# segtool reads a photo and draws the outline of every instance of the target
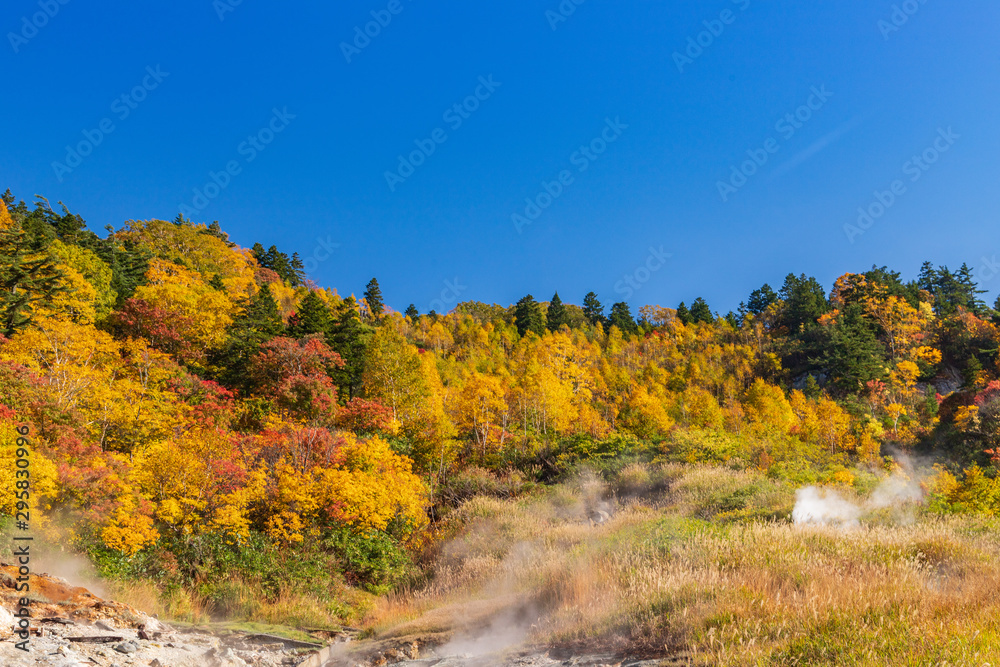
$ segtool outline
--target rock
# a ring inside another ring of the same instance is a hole
[[[129,655],[137,652],[139,648],[138,644],[131,640],[120,643],[113,647],[115,651],[124,654]]]

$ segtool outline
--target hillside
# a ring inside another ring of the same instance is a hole
[[[373,278],[359,298],[311,282],[295,252],[235,245],[217,223],[131,221],[98,237],[79,216],[18,201],[8,191],[0,208],[0,511],[7,536],[32,535],[37,552],[60,558],[82,553],[119,601],[179,622],[252,621],[305,629],[363,625],[373,640],[402,636],[399,624],[476,600],[530,601],[536,617],[509,643],[712,658],[712,664],[739,664],[741,651],[760,650],[761,661],[808,654],[806,634],[842,622],[823,650],[861,660],[847,644],[850,633],[911,632],[926,637],[929,647],[904,646],[915,665],[932,655],[967,656],[994,648],[986,633],[967,654],[948,648],[962,626],[996,634],[991,621],[965,607],[952,611],[933,577],[948,577],[960,604],[992,609],[995,602],[971,595],[968,586],[992,586],[991,518],[1000,507],[996,462],[1000,460],[1000,313],[986,305],[968,266],[954,271],[926,263],[912,282],[886,267],[844,274],[828,289],[806,275],[788,275],[780,289],[754,288],[737,311],[721,316],[699,297],[675,307],[602,305],[597,294],[580,295],[580,306],[527,296],[510,306],[463,302],[447,313],[395,312]],[[517,546],[554,569],[519,568],[509,591],[484,593]],[[899,480],[908,493],[874,508],[884,480]],[[802,510],[803,490],[842,509]],[[886,509],[903,503],[916,523],[908,528]],[[772,561],[754,562],[761,543],[773,551]],[[18,484],[30,466],[30,494]],[[17,512],[30,513],[30,526],[20,527]],[[886,597],[863,598],[869,584]],[[930,599],[939,612],[917,612]]]

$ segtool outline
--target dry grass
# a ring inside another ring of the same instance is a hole
[[[872,665],[982,664],[1000,659],[1000,576],[992,565],[1000,554],[996,526],[971,518],[922,517],[909,525],[896,525],[885,516],[873,517],[855,529],[792,526],[787,520],[764,520],[759,517],[780,516],[792,507],[793,490],[756,475],[712,468],[655,469],[648,477],[633,469],[628,474],[631,487],[660,488],[666,478],[670,490],[643,495],[641,488],[602,526],[592,526],[586,516],[603,498],[592,482],[557,488],[543,498],[519,501],[478,498],[466,503],[453,520],[463,528],[438,554],[433,581],[424,589],[382,599],[367,617],[368,626],[379,636],[466,631],[513,607],[532,610],[527,639],[533,644],[582,645],[644,654],[690,653],[697,663],[717,665],[784,664]]]

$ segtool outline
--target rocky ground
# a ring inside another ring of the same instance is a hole
[[[477,654],[475,641],[458,651],[449,651],[446,644],[422,640],[351,642],[351,634],[329,634],[313,644],[275,636],[240,632],[217,632],[204,628],[175,628],[130,606],[99,598],[86,589],[45,574],[31,575],[29,581],[31,594],[30,651],[26,653],[15,646],[22,640],[15,632],[17,620],[14,615],[20,595],[16,590],[17,567],[0,563],[0,664],[4,667],[93,667],[241,667],[245,666],[350,667],[544,667],[559,665],[586,667],[646,667],[687,664],[685,660],[628,660],[619,656],[599,655],[568,657],[541,651],[514,651],[503,654]]]
[[[22,639],[14,633],[19,593],[14,589],[17,568],[0,563],[0,665],[11,667],[49,665],[61,667],[79,666],[222,667],[304,665],[314,667],[326,661],[318,655],[323,645],[299,642],[269,635],[233,632],[224,635],[206,630],[174,628],[129,606],[99,598],[84,588],[74,587],[64,580],[44,574],[30,576],[29,583],[31,596],[30,651],[26,653],[15,646]]]

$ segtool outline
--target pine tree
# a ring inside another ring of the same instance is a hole
[[[546,325],[549,331],[558,331],[563,325],[568,323],[566,309],[561,300],[557,291],[550,301],[547,311],[546,320]]]
[[[376,320],[380,319],[385,309],[381,291],[377,279],[372,278],[366,287],[364,298],[373,317]]]
[[[759,315],[765,311],[778,300],[778,296],[769,285],[765,283],[761,288],[752,292],[746,305],[746,311],[751,314],[755,315]]]
[[[604,323],[604,307],[598,299],[597,294],[593,292],[589,292],[584,298],[583,307],[583,311],[585,316],[591,325],[595,325],[599,322]]]
[[[691,306],[690,315],[694,323],[704,323],[709,324],[714,323],[715,319],[706,301],[702,298],[698,296]]]
[[[304,285],[306,276],[305,273],[304,264],[297,252],[293,254],[289,263],[291,276],[293,280],[291,283],[292,286],[300,286]]]
[[[221,278],[219,274],[215,273],[209,282],[209,286],[218,291],[226,291],[225,285]]]
[[[294,320],[294,324],[290,322],[289,333],[298,339],[313,334],[321,334],[325,335],[329,332],[331,325],[331,315],[329,307],[314,291],[310,291],[303,299],[299,307]]]
[[[9,337],[30,322],[32,309],[36,303],[48,301],[65,289],[59,287],[61,273],[47,254],[31,250],[29,237],[20,224],[16,223],[11,227],[0,231],[0,332]]]
[[[887,362],[884,346],[879,342],[874,326],[865,316],[863,304],[853,303],[844,307],[836,323],[825,334],[825,339],[822,344],[822,358],[819,363],[830,372],[833,383],[840,389],[846,392],[855,392],[861,390],[868,381],[884,379]]]
[[[345,402],[362,394],[364,368],[365,370],[365,352],[373,330],[362,323],[359,314],[358,301],[352,296],[342,302],[335,315],[335,320],[331,325],[327,340],[331,348],[340,355],[344,362],[344,366],[336,371],[332,376],[339,389],[338,396]]]
[[[229,336],[221,348],[209,354],[210,365],[215,368],[218,376],[225,385],[244,390],[250,390],[249,371],[250,362],[264,343],[283,333],[284,326],[278,306],[268,285],[264,284],[244,305],[229,330]]]
[[[629,305],[624,301],[613,304],[608,321],[610,326],[616,326],[622,333],[629,334],[635,333],[638,329],[637,323],[631,313]]]
[[[815,278],[808,277],[803,274],[797,277],[793,274],[788,274],[780,292],[781,298],[784,302],[780,319],[780,324],[788,328],[790,332],[798,334],[803,328],[808,329],[816,326],[819,318],[829,310],[829,306],[824,289]]]
[[[676,310],[676,314],[677,318],[682,324],[687,325],[692,324],[693,320],[690,312],[688,308],[683,301],[681,302]]]
[[[416,320],[419,316],[419,312],[415,305],[416,304],[411,303],[406,309],[404,313],[406,317],[408,317],[412,320]]]
[[[532,295],[527,295],[520,300],[516,305],[514,310],[515,324],[519,333],[523,337],[528,331],[532,332],[539,336],[544,334],[545,329],[541,307],[535,300]]]

